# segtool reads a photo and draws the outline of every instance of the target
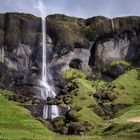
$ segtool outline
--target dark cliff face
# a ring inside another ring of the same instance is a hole
[[[54,78],[56,83],[61,87],[59,84],[60,80],[59,74],[63,71],[68,70],[70,66],[81,69],[84,71],[87,71],[98,68],[103,74],[107,74],[114,78],[123,73],[127,69],[123,62],[130,62],[134,66],[140,66],[140,17],[124,17],[111,19],[104,17],[100,16],[87,19],[82,19],[73,17],[69,17],[64,15],[51,15],[46,17],[47,37],[49,56],[48,56],[50,64],[51,71],[55,76]],[[1,65],[0,69],[1,73],[0,78],[1,87],[9,88],[15,91],[20,94],[24,94],[30,96],[34,95],[40,92],[39,87],[38,81],[40,77],[41,65],[42,57],[42,50],[41,43],[42,39],[41,22],[41,18],[39,18],[29,14],[9,13],[4,14],[0,14],[0,41]],[[4,62],[3,59],[3,47],[4,49]],[[115,73],[111,72],[115,69]]]
[[[86,20],[73,17],[68,17],[64,15],[51,15],[47,17],[47,33],[51,38],[53,42],[53,52],[55,53],[55,57],[52,61],[52,66],[59,66],[60,70],[64,71],[68,69],[72,62],[76,61],[78,58],[82,65],[82,70],[86,70],[88,66],[93,67],[98,67],[102,72],[106,72],[110,71],[111,63],[115,61],[127,61],[133,65],[139,66],[140,56],[139,58],[140,52],[140,42],[139,38],[140,24],[140,17],[131,16],[129,17],[123,17],[111,19],[104,17],[100,16],[87,19]]]
[[[39,18],[29,14],[15,13],[8,13],[4,14],[0,14],[0,43],[1,63],[1,73],[2,71],[1,78],[1,86],[5,88],[9,88],[13,89],[14,88],[17,92],[23,92],[24,95],[24,89],[26,94],[27,90],[26,87],[31,86],[33,85],[31,81],[35,81],[37,78],[37,74],[33,75],[34,70],[40,69],[41,57],[41,41],[42,37],[41,24],[41,18]],[[37,50],[40,50],[39,53],[36,54]],[[21,91],[21,86],[23,87]],[[3,85],[7,85],[6,87]],[[30,89],[28,92],[30,93]]]

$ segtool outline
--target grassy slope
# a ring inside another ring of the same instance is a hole
[[[138,75],[140,70],[136,70],[134,69],[129,71],[123,75],[119,77],[115,80],[113,81],[113,85],[114,83],[117,87],[117,92],[119,93],[118,96],[117,100],[115,100],[115,103],[122,103],[131,104],[135,104],[139,103],[140,99],[140,80],[138,80]]]
[[[120,111],[116,114],[116,118],[107,123],[106,122],[100,130],[101,134],[105,134],[109,135],[116,134],[135,134],[140,138],[140,101],[140,80],[138,80],[138,77],[140,70],[136,70],[134,69],[129,71],[123,75],[119,77],[115,80],[112,82],[117,86],[118,98],[113,102],[118,103],[124,103],[132,105],[132,106]]]
[[[71,95],[77,93],[77,96],[74,96],[72,106],[82,108],[79,113],[83,116],[83,118],[91,122],[92,122],[93,125],[95,129],[89,132],[88,131],[88,135],[102,134],[118,134],[122,132],[123,133],[127,134],[127,130],[130,134],[139,132],[140,128],[140,123],[128,122],[123,120],[123,118],[129,118],[129,116],[133,115],[133,118],[140,116],[140,108],[139,104],[140,96],[140,80],[138,80],[139,70],[134,69],[129,71],[112,82],[113,83],[111,84],[116,86],[115,90],[118,95],[116,100],[109,103],[118,103],[134,105],[130,107],[124,110],[123,110],[116,115],[116,119],[108,121],[107,122],[97,115],[92,111],[88,108],[89,105],[97,103],[95,99],[94,99],[92,95],[93,95],[97,88],[103,87],[105,88],[104,82],[102,82],[98,80],[94,81],[91,81],[85,80],[82,75],[81,78],[77,78],[73,80],[77,83],[78,87],[70,92],[69,94]],[[66,73],[66,74],[72,76],[71,71]],[[71,82],[67,85],[70,86]],[[91,97],[90,95],[91,92]],[[84,98],[86,99],[81,99]],[[112,129],[109,128],[111,127]]]
[[[42,124],[38,121],[33,118],[27,110],[8,101],[0,94],[0,139],[2,138],[9,139],[7,138],[14,139],[26,138],[33,139],[41,139],[46,138],[49,136],[53,136],[54,134],[50,131]],[[0,92],[3,92],[1,89]]]
[[[104,86],[104,82],[98,81],[100,80],[94,81],[85,80],[85,76],[81,76],[81,78],[77,78],[73,80],[78,86],[79,87],[73,90],[69,93],[69,94],[73,96],[73,102],[72,106],[75,107],[80,107],[81,109],[79,112],[84,120],[89,120],[87,121],[91,122],[95,129],[91,132],[88,133],[88,135],[99,134],[127,134],[128,131],[130,133],[128,134],[137,133],[137,135],[140,131],[140,123],[132,121],[133,119],[137,119],[140,115],[140,107],[139,103],[140,95],[140,80],[138,80],[138,70],[132,70],[117,78],[117,79],[112,82],[112,84],[117,86],[116,91],[118,94],[118,96],[114,103],[125,103],[134,105],[121,111],[117,113],[117,118],[109,121],[109,122],[104,121],[102,118],[97,115],[91,110],[88,107],[89,105],[98,103],[94,100],[93,95],[97,88]],[[49,136],[53,136],[54,134],[47,129],[39,122],[33,118],[27,110],[14,104],[10,102],[5,99],[0,95],[0,131],[0,135],[1,137],[10,138],[21,138],[25,137],[31,139],[41,139],[45,138]],[[70,82],[67,86],[71,86]],[[75,93],[77,94],[75,97]]]
[[[98,125],[102,123],[102,118],[100,117],[90,109],[89,110],[89,106],[96,103],[96,102],[93,97],[93,93],[96,91],[96,87],[99,86],[103,85],[104,83],[100,81],[95,81],[97,82],[91,81],[89,81],[82,78],[83,79],[79,78],[77,78],[72,81],[72,83],[67,84],[67,87],[70,87],[73,82],[76,83],[76,84],[78,87],[70,92],[69,94],[73,97],[73,104],[71,105],[72,107],[81,108],[81,110],[79,112],[84,120],[86,120],[90,122],[94,128]],[[76,93],[76,97],[75,95]]]
[[[130,135],[134,135],[140,138],[140,105],[136,105],[138,106],[132,106],[118,113],[119,117],[113,120],[112,121],[111,123],[107,123],[103,125],[103,126],[100,130],[101,135],[102,134],[111,135],[117,134],[121,135],[125,135],[129,134]]]

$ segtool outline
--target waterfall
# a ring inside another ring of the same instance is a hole
[[[47,67],[48,64],[46,55],[47,53],[47,47],[46,43],[47,45],[46,38],[46,25],[45,18],[42,18],[42,78],[41,83],[44,88],[41,92],[42,92],[41,95],[42,97],[41,98],[45,100],[49,97],[55,98],[54,97],[56,96],[53,85],[52,84],[52,79],[48,68]]]
[[[49,97],[55,98],[56,94],[54,88],[51,75],[49,71],[47,58],[46,54],[47,56],[47,49],[46,32],[46,24],[45,15],[44,11],[45,9],[44,5],[41,0],[39,0],[37,6],[34,6],[40,11],[42,18],[42,75],[40,84],[42,85],[41,93],[41,97],[40,98],[44,100],[47,100],[48,96]],[[48,118],[53,119],[58,116],[59,116],[59,110],[58,106],[54,105],[50,105],[52,106],[45,105],[43,111],[43,118],[46,119]]]
[[[114,32],[115,31],[115,27],[113,19],[111,19],[111,23],[112,31]]]
[[[4,60],[5,52],[4,53],[4,48],[3,46],[0,50],[0,60],[3,64]]]
[[[58,117],[58,114],[60,114],[59,111],[59,107],[55,105],[45,105],[43,109],[43,119],[49,119],[53,120],[54,118]]]

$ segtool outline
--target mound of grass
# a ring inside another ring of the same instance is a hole
[[[78,108],[81,110],[77,112],[80,114],[81,118],[81,120],[85,120],[89,122],[92,126],[94,129],[97,125],[101,124],[102,120],[102,118],[101,118],[89,108],[90,105],[95,104],[96,104],[96,100],[93,98],[93,94],[95,93],[97,87],[103,86],[104,82],[98,80],[96,81],[91,81],[84,79],[77,78],[75,79],[67,85],[66,86],[65,88],[68,88],[73,87],[74,84],[77,87],[73,89],[73,90],[68,93],[72,98],[73,102],[71,105],[72,108]],[[88,133],[87,134],[88,136]]]
[[[81,108],[86,106],[87,107],[92,104],[96,103],[95,99],[93,98],[93,94],[94,94],[97,88],[101,87],[101,86],[105,83],[99,80],[95,81],[91,81],[84,79],[77,78],[73,80],[71,81],[73,82],[68,83],[65,88],[69,88],[74,85],[76,85],[76,89],[75,87],[72,91],[71,90],[68,94],[73,97],[73,102],[72,106],[75,107],[79,107]]]
[[[34,118],[31,116],[30,112],[25,109],[24,108],[17,105],[11,102],[10,102],[6,99],[0,94],[0,139],[37,139],[44,139],[50,136],[52,136],[55,134],[49,130],[42,124]],[[3,91],[1,90],[0,92],[2,93]],[[5,90],[4,92],[6,92]]]
[[[87,76],[85,73],[80,70],[71,68],[65,72],[62,73],[62,75],[65,79],[78,78],[85,79]]]
[[[111,83],[118,87],[116,88],[118,95],[118,96],[116,100],[113,102],[117,103],[130,104],[135,104],[139,103],[140,99],[140,80],[138,78],[140,69],[139,71],[139,69],[135,70],[137,69],[132,69],[134,70],[131,70],[120,76]]]

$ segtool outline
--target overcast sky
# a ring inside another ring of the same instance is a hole
[[[57,13],[64,14],[71,16],[86,18],[100,15],[110,17],[124,16],[131,15],[136,15],[140,16],[140,0],[42,0],[44,7],[44,11],[45,15],[53,14]],[[40,0],[0,0],[0,12],[20,12],[31,13],[35,15],[40,16],[40,13],[36,7],[38,5],[38,1]]]

